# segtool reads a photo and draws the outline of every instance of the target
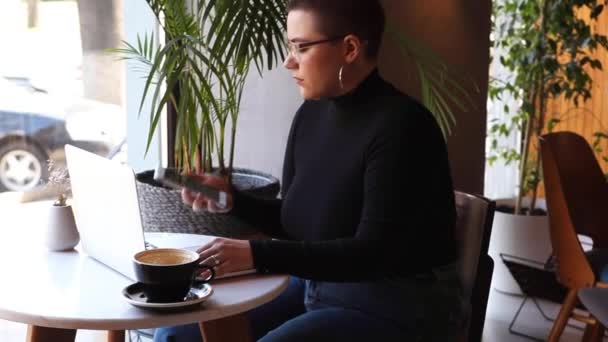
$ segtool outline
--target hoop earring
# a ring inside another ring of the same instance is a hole
[[[341,66],[340,70],[339,68],[338,76],[339,84],[341,89],[344,90],[343,77],[343,70],[344,66]]]

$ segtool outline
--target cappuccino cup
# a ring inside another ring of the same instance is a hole
[[[197,280],[197,282],[207,282],[213,279],[215,275],[214,270],[212,266],[200,264],[200,257],[198,253],[186,249],[166,248],[159,248],[139,252],[134,255],[133,260],[133,264],[137,281],[141,283],[143,290],[148,302],[162,303],[182,302],[189,292],[197,273],[206,270],[210,271],[209,277],[203,280]]]

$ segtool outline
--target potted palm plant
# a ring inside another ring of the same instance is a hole
[[[284,56],[283,40],[285,7],[284,2],[279,0],[259,2],[239,1],[195,1],[147,0],[165,36],[165,43],[159,47],[158,38],[151,34],[139,36],[137,44],[125,43],[125,47],[112,51],[119,53],[125,58],[138,60],[145,68],[146,82],[141,104],[148,97],[152,99],[152,105],[147,143],[149,147],[163,111],[167,107],[176,112],[176,128],[173,153],[174,167],[185,173],[204,173],[213,172],[227,178],[238,188],[253,188],[254,192],[274,196],[278,193],[279,185],[276,178],[260,172],[234,168],[234,144],[243,89],[252,64],[260,71],[273,68]],[[181,231],[199,232],[203,229],[221,226],[219,222],[208,222],[219,218],[204,214],[192,214],[182,206],[177,192],[162,188],[151,180],[152,171],[139,174],[141,193],[156,194],[154,199],[143,200],[144,224],[150,230],[166,229],[171,226],[178,226]],[[173,218],[188,216],[185,222],[175,222]],[[164,219],[155,213],[165,213]],[[147,220],[146,212],[153,216]]]
[[[260,74],[265,69],[271,69],[285,58],[286,0],[268,0],[258,1],[238,0],[194,1],[146,0],[157,19],[167,42],[157,48],[158,38],[151,34],[140,35],[136,44],[125,43],[123,48],[114,50],[125,58],[139,61],[145,68],[146,83],[141,103],[148,97],[152,99],[152,110],[149,129],[148,147],[160,120],[162,110],[166,107],[172,108],[176,113],[177,122],[174,143],[174,167],[186,173],[215,172],[235,183],[243,173],[234,168],[235,138],[241,101],[245,80],[253,65]],[[464,109],[468,106],[470,98],[461,81],[463,77],[445,64],[437,55],[395,30],[389,28],[388,35],[399,43],[401,53],[415,64],[422,87],[423,101],[435,115],[446,136],[455,120],[451,109],[454,105]],[[179,196],[174,194],[161,210],[150,208],[153,212],[169,212],[168,207],[180,205]],[[155,218],[156,225],[161,228],[167,220],[175,226],[172,213],[166,220]],[[261,176],[248,177],[248,183],[259,181]],[[278,183],[274,182],[271,189],[278,192]],[[206,225],[197,223],[192,226],[202,227]],[[157,187],[148,191],[161,191]]]
[[[551,253],[551,248],[544,201],[537,196],[539,184],[542,180],[538,139],[542,134],[552,131],[567,113],[548,112],[549,103],[560,98],[573,103],[575,107],[591,97],[592,80],[588,71],[601,68],[602,64],[594,54],[597,49],[608,47],[608,41],[606,37],[593,31],[593,23],[603,11],[604,5],[596,0],[503,0],[494,3],[493,42],[493,57],[510,72],[508,79],[491,77],[489,95],[491,100],[499,101],[505,97],[512,97],[517,105],[515,109],[505,104],[502,108],[502,118],[494,120],[489,127],[490,147],[491,153],[487,160],[491,163],[501,160],[507,164],[518,163],[518,186],[515,199],[498,200],[499,210],[495,216],[490,252],[497,259],[502,252],[544,263]],[[494,282],[495,287],[508,292],[520,292],[502,263],[497,263]],[[499,143],[500,139],[518,132],[520,137],[517,146],[504,146]]]

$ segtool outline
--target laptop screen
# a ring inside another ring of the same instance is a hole
[[[145,249],[142,225],[140,214],[134,173],[129,167],[70,145],[66,145],[65,151],[72,187],[74,216],[80,235],[83,250],[90,256],[126,276],[135,279],[132,261],[132,256],[137,252]]]

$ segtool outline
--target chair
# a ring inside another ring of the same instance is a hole
[[[584,138],[577,134],[570,132],[558,132],[542,136],[541,147],[553,151],[554,159],[558,167],[559,175],[562,181],[563,191],[567,199],[571,217],[576,233],[592,237],[594,248],[608,248],[608,232],[605,227],[608,217],[606,206],[608,202],[608,184],[601,168],[598,163],[592,150]]]
[[[490,238],[495,206],[494,202],[482,197],[456,191],[455,196],[456,207],[458,216],[456,226],[456,230],[459,244],[460,268],[459,273],[465,296],[471,303],[471,313],[468,319],[466,330],[461,337],[463,341],[476,342],[481,341],[485,319],[490,286],[494,264],[492,258],[487,254]]]
[[[577,234],[583,234],[593,238],[595,246],[601,247],[606,246],[606,234],[601,234],[601,226],[607,222],[608,212],[603,208],[608,202],[608,187],[591,149],[582,137],[570,132],[559,132],[542,136],[540,142],[551,240],[556,262],[557,281],[567,288],[568,292],[548,337],[549,342],[558,341],[569,318],[573,318],[587,324],[583,340],[590,341],[601,341],[605,328],[591,316],[583,316],[572,312],[577,302],[577,293],[579,289],[597,286],[604,287],[608,284],[597,282],[595,273],[581,246]]]

